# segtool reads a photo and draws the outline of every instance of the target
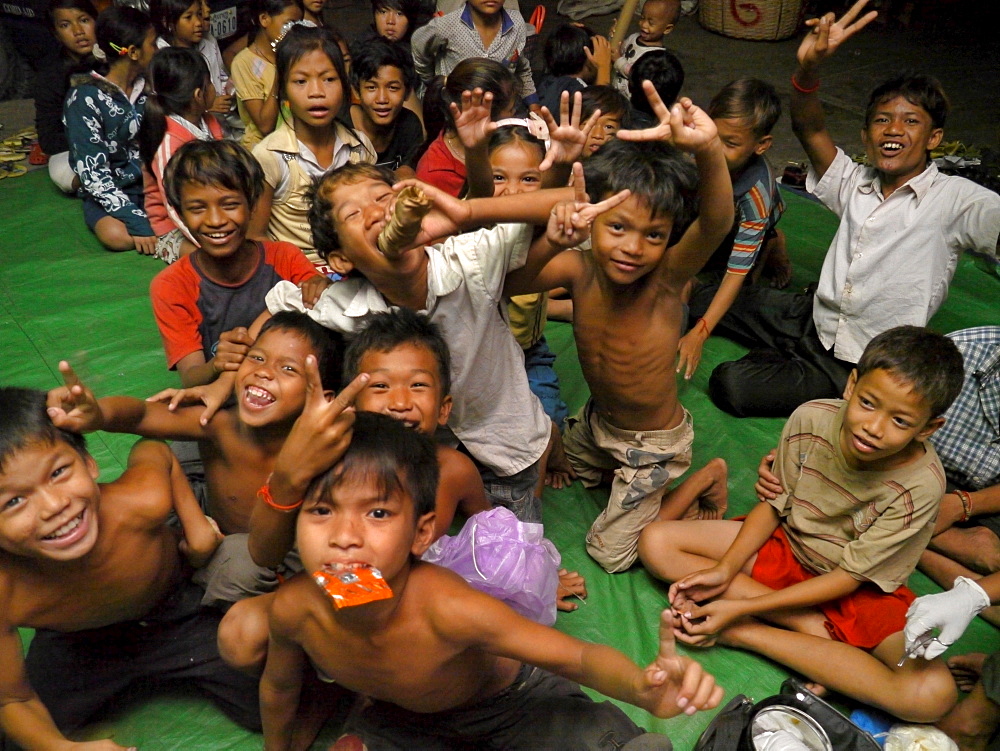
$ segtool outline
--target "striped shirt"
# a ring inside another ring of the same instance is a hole
[[[736,198],[736,232],[727,266],[728,273],[744,275],[753,267],[768,231],[776,225],[785,208],[772,170],[766,159],[755,155],[744,170],[734,181],[734,194]]]
[[[818,575],[840,568],[859,580],[870,581],[888,594],[905,583],[930,539],[945,484],[944,471],[933,447],[925,443],[926,453],[906,466],[885,471],[857,470],[848,467],[840,447],[840,435],[847,404],[844,400],[816,400],[800,406],[790,417],[783,430],[774,467],[786,491],[769,503],[779,512],[781,523],[797,561]]]

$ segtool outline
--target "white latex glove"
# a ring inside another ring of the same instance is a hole
[[[963,634],[971,621],[991,604],[987,593],[973,580],[961,576],[956,578],[953,587],[950,591],[920,597],[913,602],[907,612],[907,621],[904,631],[906,653],[913,657],[923,657],[929,660],[940,655]],[[939,636],[923,645],[915,644],[920,637],[931,634],[934,628],[941,630]]]

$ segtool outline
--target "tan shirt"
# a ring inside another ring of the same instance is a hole
[[[778,511],[795,557],[808,569],[816,573],[827,573],[838,567],[860,580],[869,580],[888,593],[903,585],[912,573],[931,536],[945,486],[945,477],[942,465],[930,443],[925,442],[926,452],[917,460],[901,468],[885,471],[853,470],[846,463],[838,441],[847,403],[842,400],[816,400],[800,406],[790,417],[783,430],[774,469],[787,492],[769,503]]]
[[[231,77],[236,90],[238,112],[245,126],[245,131],[240,143],[250,150],[262,140],[263,136],[246,109],[244,102],[248,100],[265,100],[272,90],[276,74],[275,66],[257,55],[248,47],[239,52],[233,60],[231,68]],[[279,111],[279,125],[282,119]]]

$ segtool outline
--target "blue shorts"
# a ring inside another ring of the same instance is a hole
[[[83,211],[85,222],[90,230],[94,232],[96,224],[102,219],[111,216],[91,195],[85,194],[83,200]],[[144,208],[144,193],[142,184],[138,184],[122,190],[132,203],[140,208]]]

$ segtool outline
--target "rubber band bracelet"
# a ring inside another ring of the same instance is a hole
[[[696,328],[700,326],[704,331],[706,336],[710,336],[710,332],[704,319],[705,318],[700,318],[696,324]]]
[[[960,521],[964,522],[969,520],[972,515],[972,501],[970,493],[968,491],[955,489],[954,493],[959,497],[963,507],[963,516]]]
[[[304,499],[289,505],[280,505],[275,502],[270,491],[270,487],[271,475],[269,475],[265,483],[260,489],[257,494],[258,498],[271,508],[283,512],[296,510],[303,504]]]
[[[797,81],[793,73],[791,77],[791,82],[794,89],[799,92],[803,94],[808,94],[815,93],[820,87],[820,82],[817,82],[814,86],[810,88],[806,88],[800,85]]]

